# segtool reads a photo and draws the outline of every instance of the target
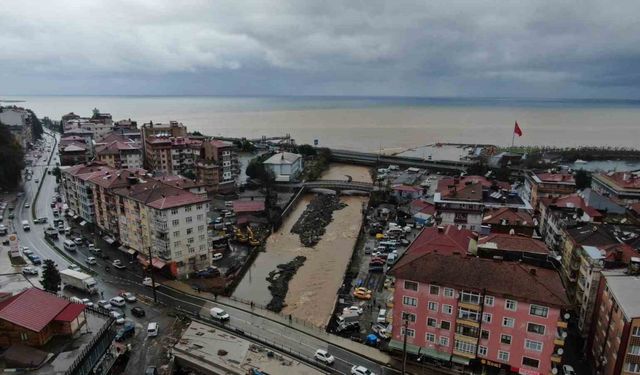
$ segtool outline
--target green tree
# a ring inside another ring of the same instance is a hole
[[[317,153],[316,149],[312,146],[308,144],[304,144],[296,147],[295,151],[300,154],[304,156],[315,156],[318,154]]]
[[[3,160],[0,164],[0,187],[7,189],[13,189],[18,186],[21,178],[22,169],[24,168],[24,153],[22,147],[17,141],[7,126],[5,126],[0,123],[0,160]]]
[[[581,169],[581,170],[576,171],[574,176],[576,187],[576,188],[580,190],[591,187],[591,173],[587,171]]]
[[[28,111],[31,115],[31,123],[32,139],[34,140],[38,140],[42,138],[43,131],[43,127],[42,124],[36,115],[32,110],[28,110]]]
[[[191,134],[194,136],[203,136],[203,134],[201,132],[197,131],[193,131]]]
[[[44,261],[41,283],[43,287],[46,291],[55,293],[60,290],[61,282],[61,277],[56,265],[54,261],[50,259]]]
[[[56,183],[60,183],[61,179],[61,172],[60,168],[56,166],[52,171],[52,176],[53,174],[56,178]]]
[[[183,176],[189,179],[194,180],[196,179],[196,176],[193,170],[187,170],[183,173],[182,174]]]

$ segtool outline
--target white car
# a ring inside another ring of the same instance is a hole
[[[38,271],[36,268],[28,266],[29,267],[25,267],[22,269],[22,273],[25,275],[38,275]]]
[[[574,369],[571,365],[563,365],[563,374],[566,375],[576,375],[576,373]]]
[[[67,268],[75,271],[79,271],[80,269],[80,267],[78,265],[74,264],[70,264]]]
[[[113,307],[111,305],[108,301],[104,300],[99,300],[97,303],[98,306],[105,309],[109,310]]]
[[[132,303],[137,301],[136,297],[133,293],[129,292],[122,292],[120,296],[125,299],[126,302],[128,302]]]
[[[118,307],[122,307],[125,306],[125,299],[119,296],[118,296],[111,298],[109,301],[110,304]]]
[[[142,282],[142,283],[144,286],[153,287],[153,281],[151,277],[145,277]],[[157,287],[158,289],[159,284],[157,281],[155,284],[156,289]]]
[[[97,263],[97,261],[95,257],[87,257],[86,259],[86,263],[90,265],[96,265]]]
[[[223,254],[221,253],[215,253],[214,255],[213,253],[212,260],[215,261],[219,260],[223,258]]]
[[[363,366],[354,365],[351,369],[351,375],[375,375],[375,374]]]
[[[229,320],[230,317],[228,313],[226,313],[223,309],[216,307],[210,309],[210,314],[212,318],[220,321],[224,321]]]
[[[30,208],[30,203],[25,203],[24,206],[24,208]]]
[[[22,251],[25,256],[27,256],[33,254],[33,252],[27,247],[22,247]]]
[[[363,313],[363,308],[359,306],[355,305],[351,305],[353,306],[345,307],[343,310],[343,314],[346,313],[354,312],[360,315]]]
[[[124,315],[119,312],[115,311],[111,311],[110,314],[112,317],[116,319],[116,324],[124,324],[125,320]]]
[[[321,349],[317,349],[314,355],[314,358],[319,361],[324,363],[327,365],[333,365],[335,358],[325,350]]]
[[[94,304],[91,300],[87,298],[84,298],[81,300],[83,304],[90,307],[94,306]]]

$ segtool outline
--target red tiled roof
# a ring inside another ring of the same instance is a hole
[[[530,266],[517,262],[506,262],[474,257],[468,257],[435,253],[426,253],[414,259],[410,262],[396,264],[389,273],[399,279],[477,291],[485,290],[490,294],[498,295],[560,307],[565,307],[569,304],[564,287],[556,271]]]
[[[523,211],[516,210],[506,207],[502,207],[504,208],[490,209],[486,210],[483,219],[483,224],[502,225],[503,220],[507,220],[505,225],[533,226],[533,217],[528,213]]]
[[[460,229],[452,224],[444,227],[427,227],[423,229],[409,246],[403,256],[398,260],[397,264],[402,264],[410,261],[426,253],[437,252],[443,254],[451,255],[455,253],[466,254],[469,248],[469,242],[476,237],[475,233],[466,229]]]
[[[551,198],[545,197],[540,200],[542,205],[550,207],[551,206],[562,208],[578,208],[582,209],[585,213],[592,217],[599,217],[603,215],[600,212],[594,208],[587,205],[584,199],[578,194],[574,193],[575,194],[571,194],[556,198]]]
[[[548,254],[549,250],[544,242],[528,237],[499,233],[491,234],[480,239],[478,243],[479,248],[481,246],[490,248],[494,248],[498,250],[511,251],[526,252],[542,254]]]
[[[199,195],[194,194],[188,191],[180,189],[158,181],[151,180],[133,185],[127,188],[116,189],[115,193],[135,200],[155,209],[168,209],[193,204],[206,203],[208,199]]]
[[[416,199],[412,201],[411,201],[409,205],[410,205],[412,212],[419,213],[417,212],[432,215],[436,214],[435,213],[435,205],[432,204],[421,199]]]
[[[264,201],[257,201],[233,201],[233,211],[237,213],[261,212],[265,210],[265,205]]]
[[[39,332],[58,316],[70,303],[69,301],[59,298],[54,295],[35,288],[31,288],[24,291],[5,301],[0,304],[0,319],[5,320],[19,326],[26,328],[35,332]]]
[[[440,179],[437,186],[437,191],[443,193],[448,190],[448,186],[455,185],[459,190],[468,184],[466,183],[473,183],[471,184],[480,183],[483,188],[488,188],[494,185],[497,185],[497,187],[506,190],[510,190],[511,186],[508,182],[500,181],[490,180],[483,176],[471,175],[473,176],[465,176],[461,178],[448,177]]]
[[[209,141],[210,144],[215,147],[218,148],[233,147],[233,144],[229,142],[224,141],[215,139]]]
[[[604,250],[605,254],[605,259],[612,262],[617,261],[622,262],[626,264],[630,263],[632,257],[636,257],[638,253],[633,247],[627,244],[619,243],[617,244],[613,244],[600,247],[601,250]]]
[[[601,173],[597,175],[599,179],[603,180],[608,183],[614,185],[619,188],[624,189],[640,189],[640,179],[637,175],[638,172],[616,172],[614,173],[606,173],[608,174]]]
[[[544,183],[545,182],[556,182],[575,183],[575,181],[573,175],[568,173],[538,173],[534,174]]]
[[[67,307],[62,310],[53,320],[64,322],[69,322],[75,320],[85,309],[87,305],[76,303],[70,303]]]

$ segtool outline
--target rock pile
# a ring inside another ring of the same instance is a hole
[[[291,261],[285,264],[278,265],[276,270],[270,272],[268,277],[266,279],[269,283],[269,288],[272,298],[266,307],[269,310],[276,312],[280,312],[283,308],[286,295],[288,291],[288,284],[299,268],[303,265],[307,258],[303,256],[297,256]]]
[[[299,235],[301,243],[306,247],[314,247],[320,240],[325,231],[326,226],[332,221],[332,214],[334,210],[340,210],[348,205],[341,202],[339,197],[335,195],[316,195],[308,205],[296,223],[292,227],[291,232]]]

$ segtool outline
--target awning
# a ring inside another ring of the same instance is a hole
[[[153,257],[155,258],[152,258],[152,263],[153,267],[157,268],[158,269],[162,269],[166,264],[167,263],[161,260],[162,259],[157,258]]]
[[[147,259],[144,255],[140,254],[138,254],[137,259],[139,262],[141,264],[146,267],[149,264]]]
[[[104,236],[103,238],[105,242],[106,242],[111,245],[115,242],[115,239],[111,238],[113,237],[108,236]]]
[[[468,358],[454,355],[451,357],[451,361],[454,363],[456,363],[462,365],[469,365],[470,359]]]
[[[422,348],[422,349],[419,354],[425,355],[432,358],[443,361],[448,362],[451,360],[451,354],[447,353],[440,352],[436,350],[428,348]]]
[[[136,250],[123,246],[119,246],[121,247],[118,247],[119,250],[126,253],[131,255],[135,255],[137,252]]]
[[[83,220],[84,221],[81,221],[79,225],[81,226],[85,226],[87,223],[87,222]]]
[[[423,355],[446,362],[450,362],[451,355],[447,353],[440,352],[434,349],[421,347],[416,345],[407,343],[407,353],[415,355]],[[403,349],[403,342],[396,340],[391,340],[388,345],[388,348],[393,350],[402,351]]]

